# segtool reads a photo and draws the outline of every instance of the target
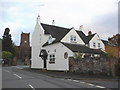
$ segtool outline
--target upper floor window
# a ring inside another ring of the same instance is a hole
[[[94,41],[93,43],[93,47],[95,48],[96,47],[96,43]]]
[[[101,46],[99,42],[98,44],[98,48],[102,47]]]
[[[70,41],[75,43],[76,41],[76,36],[72,35],[71,34]]]
[[[52,43],[52,36],[50,34],[48,41],[49,44]]]
[[[56,39],[54,38],[50,35],[48,39],[48,43],[50,44]]]

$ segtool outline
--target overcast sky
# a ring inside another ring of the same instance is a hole
[[[117,33],[118,33],[118,1],[120,0],[0,0],[0,38],[2,38],[2,36],[6,27],[9,27],[10,29],[10,33],[12,34],[12,38],[14,42],[18,45],[20,44],[20,36],[21,32],[28,33],[32,34],[32,31],[33,33],[36,22],[36,18],[38,15],[39,14],[41,18],[41,22],[44,23],[48,24],[52,24],[52,20],[55,20],[55,25],[58,26],[69,28],[73,27],[77,30],[78,30],[80,25],[83,25],[84,29],[83,28],[83,32],[87,34],[87,33],[90,29],[93,33],[98,33],[102,39],[106,39],[106,41],[108,37],[111,37]]]

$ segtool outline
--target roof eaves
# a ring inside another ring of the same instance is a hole
[[[59,41],[55,41],[57,40],[53,41],[53,42],[49,44],[47,41],[46,43],[41,46],[43,47],[47,46],[57,43],[61,42]]]

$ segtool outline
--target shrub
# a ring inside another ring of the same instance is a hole
[[[12,53],[7,51],[3,51],[2,54],[2,58],[6,60],[5,61],[6,64],[11,63],[11,61],[13,54]]]

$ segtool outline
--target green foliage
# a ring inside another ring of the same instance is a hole
[[[104,56],[110,58],[114,58],[115,57],[113,53],[105,53]]]
[[[114,58],[115,57],[114,54],[115,50],[114,49],[110,49],[108,53],[107,52],[107,57]]]
[[[9,34],[10,30],[9,28],[5,28],[5,29],[2,41],[2,51],[7,51],[12,53],[14,57],[16,53],[15,51],[15,47],[14,43],[13,43],[11,38],[11,34]]]
[[[8,60],[12,59],[13,54],[12,53],[7,51],[3,51],[2,54],[2,58],[4,59],[8,59]]]
[[[77,59],[81,59],[82,58],[82,54],[80,53],[74,53],[74,58]]]

